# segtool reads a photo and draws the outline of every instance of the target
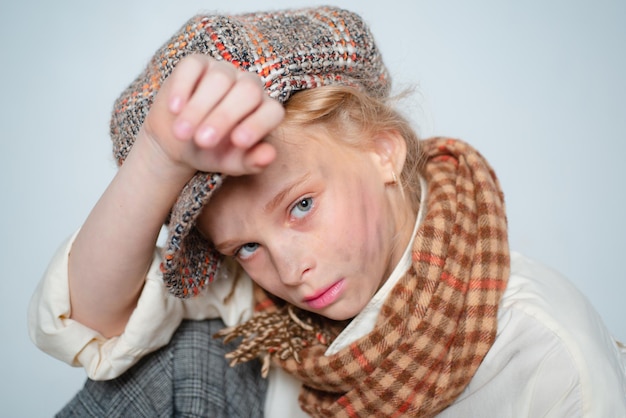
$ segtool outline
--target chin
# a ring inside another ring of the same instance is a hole
[[[345,310],[345,308],[337,307],[339,309],[333,309],[334,307],[330,308],[317,313],[322,316],[323,316],[331,320],[338,321],[343,321],[352,319],[360,313],[362,309]]]

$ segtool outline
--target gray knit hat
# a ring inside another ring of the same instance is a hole
[[[156,94],[164,80],[183,57],[190,54],[206,54],[218,59],[228,61],[244,71],[256,72],[262,80],[268,95],[283,103],[295,92],[324,85],[347,85],[366,90],[370,94],[380,98],[389,94],[390,79],[368,27],[359,16],[351,12],[331,7],[318,7],[307,9],[289,10],[228,16],[203,14],[193,17],[157,51],[144,71],[129,86],[115,102],[111,123],[111,134],[115,157],[119,166],[123,163],[131,148]],[[168,235],[161,268],[165,283],[173,294],[179,297],[186,297],[196,294],[212,280],[218,267],[220,256],[199,233],[195,227],[195,220],[214,189],[222,183],[222,174],[198,172],[184,188],[172,209],[167,221]]]

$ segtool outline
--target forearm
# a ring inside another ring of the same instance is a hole
[[[184,185],[194,173],[188,169],[184,170],[168,162],[156,145],[140,133],[129,156],[95,206],[82,227],[73,245],[69,259],[69,277],[72,318],[108,337],[121,333],[124,328],[140,294],[146,273],[151,261],[159,232],[169,211]]]
[[[260,172],[275,159],[275,148],[262,140],[282,121],[284,110],[280,104],[263,93],[263,86],[255,75],[240,71],[228,63],[217,61],[206,56],[192,55],[181,61],[160,88],[134,145],[123,165],[89,216],[76,239],[69,258],[69,277],[72,318],[107,336],[119,334],[123,329],[136,304],[160,229],[167,214],[186,183],[197,171],[222,173],[235,176]]]

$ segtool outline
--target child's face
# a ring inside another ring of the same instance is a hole
[[[270,140],[277,150],[277,159],[260,174],[228,178],[208,203],[198,222],[198,227],[222,254],[235,257],[252,279],[267,291],[296,306],[336,320],[351,319],[365,307],[392,269],[408,241],[398,245],[397,224],[389,199],[389,168],[377,151],[358,150],[329,138],[319,129],[298,130],[285,128],[280,131],[283,135]]]

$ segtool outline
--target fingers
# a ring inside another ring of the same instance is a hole
[[[229,175],[236,176],[247,174],[252,174],[260,172],[274,160],[276,156],[276,151],[273,145],[263,141],[259,142],[247,149],[233,147],[228,141],[221,141],[215,147],[202,149],[193,144],[194,149],[186,156],[186,160],[200,171],[211,172],[218,172]]]
[[[197,133],[199,125],[202,120],[228,92],[236,80],[234,68],[226,63],[214,61],[202,56],[191,56],[182,60],[170,77],[170,89],[168,105],[171,112],[177,115],[172,128],[175,136],[182,141],[190,139]]]
[[[282,119],[284,112],[281,105],[269,98],[263,90],[260,79],[254,74],[241,71],[228,63],[212,60],[202,56],[193,56],[179,63],[176,73],[176,78],[172,85],[169,103],[169,110],[177,115],[173,128],[174,135],[180,140],[192,139],[200,148],[213,147],[219,142],[230,136],[234,146],[246,149],[254,145],[279,124]]]
[[[238,149],[234,150],[222,154],[221,161],[223,169],[222,171],[235,176],[240,175],[257,173],[261,171],[275,159],[276,155],[276,151],[274,147],[268,143],[264,142],[259,142],[247,150]]]
[[[284,110],[281,104],[267,95],[258,76],[238,69],[228,62],[218,61],[203,55],[192,55],[181,60],[163,85],[154,102],[143,126],[148,138],[157,143],[171,161],[198,171],[219,172],[230,175],[237,175],[259,172],[274,160],[276,153],[274,147],[262,140],[279,125],[284,117]]]
[[[265,103],[269,103],[267,96],[262,89],[259,78],[255,74],[239,72],[236,82],[229,91],[212,111],[203,121],[198,133],[199,134],[197,139],[201,145],[204,139],[201,134],[208,130],[214,135],[213,139],[213,143],[233,131],[241,123],[248,118],[254,118],[256,113],[262,108]],[[251,140],[241,145],[246,148],[257,142]]]
[[[256,144],[253,148],[246,153],[242,161],[243,171],[249,173],[257,173],[270,164],[276,158],[276,149],[271,145],[265,142],[261,142]]]
[[[262,92],[262,101],[260,105],[234,128],[231,134],[231,139],[234,145],[238,147],[245,148],[249,147],[256,143],[266,136],[280,124],[284,117],[285,112],[283,106]]]
[[[168,104],[170,112],[177,115],[182,111],[191,97],[195,89],[197,84],[201,77],[207,69],[209,62],[198,56],[190,56],[181,61],[167,81],[170,89]]]

